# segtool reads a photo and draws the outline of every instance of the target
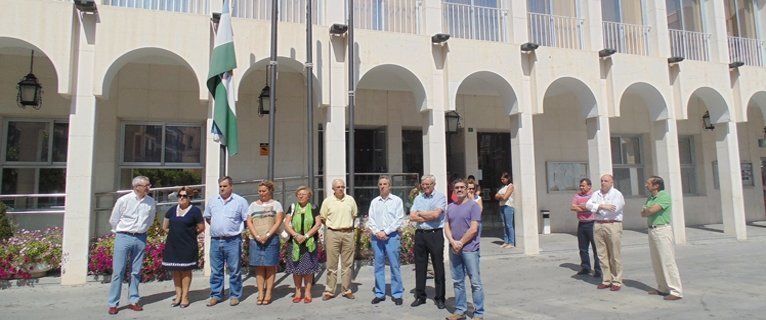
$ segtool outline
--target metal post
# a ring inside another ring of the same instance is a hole
[[[308,187],[312,190],[314,190],[314,164],[313,145],[314,135],[313,126],[314,122],[313,115],[313,55],[312,44],[313,40],[312,11],[312,0],[307,0],[306,15],[306,45],[307,55],[305,69],[306,67],[306,79],[307,123],[307,160],[308,166],[307,171]]]
[[[276,151],[275,144],[275,120],[277,107],[276,104],[277,67],[277,38],[278,16],[278,0],[272,0],[271,31],[271,54],[269,66],[269,98],[270,102],[269,123],[269,128],[268,132],[269,136],[269,143],[268,166],[267,179],[274,181],[275,174],[274,161]]]
[[[349,120],[348,147],[349,169],[349,178],[347,184],[349,194],[353,197],[355,193],[355,162],[355,145],[354,140],[355,131],[354,108],[355,85],[354,74],[355,59],[354,54],[354,0],[348,0],[348,85],[348,104]]]

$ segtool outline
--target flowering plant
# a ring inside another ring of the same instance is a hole
[[[415,227],[409,224],[406,224],[400,228],[400,264],[409,264],[414,263],[414,241]],[[369,228],[364,227],[356,228],[357,243],[355,260],[371,261],[374,257],[374,254],[372,250],[372,234]],[[366,225],[365,221],[362,219],[362,226]]]
[[[31,277],[31,272],[43,272],[60,267],[62,256],[62,230],[58,227],[41,230],[27,230],[21,229],[12,237],[6,240],[0,241],[0,279],[6,280],[17,278],[27,279]]]

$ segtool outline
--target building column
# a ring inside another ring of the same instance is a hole
[[[583,48],[587,50],[588,49],[597,52],[602,49],[604,49],[603,38],[602,16],[601,1],[586,1],[588,2],[580,1],[577,5],[585,4],[585,14],[580,13],[580,17],[585,19],[586,26],[586,30],[582,32],[583,38]]]
[[[324,139],[323,143],[324,185],[325,196],[332,195],[332,180],[337,179],[343,179],[347,186],[346,176],[347,172],[346,163],[347,159],[346,136],[346,106],[348,105],[347,60],[348,37],[345,35],[341,37],[330,36],[329,58],[325,60],[328,65],[328,77],[325,85],[329,90],[328,94],[329,100],[325,108]],[[340,0],[328,1],[326,14],[327,26],[335,23],[346,24],[345,9],[345,3]]]
[[[477,181],[487,178],[478,175],[479,169],[478,148],[477,131],[473,128],[466,128],[462,133],[464,149],[464,158],[465,170],[466,176],[471,175],[476,176]]]
[[[730,62],[728,40],[728,36],[726,24],[726,17],[724,1],[707,1],[706,5],[709,12],[707,19],[711,23],[707,25],[712,27],[709,29],[712,34],[710,44],[711,42],[710,53],[710,61],[720,63],[729,64]]]
[[[74,55],[75,71],[69,119],[68,148],[66,172],[66,203],[63,224],[63,231],[61,285],[74,285],[83,284],[87,281],[89,244],[93,210],[95,148],[97,104],[93,91],[94,85],[93,81],[95,54],[95,45],[92,38],[87,37],[95,32],[96,20],[95,15],[79,15],[75,19]]]
[[[540,254],[537,196],[536,173],[533,121],[532,115],[528,113],[520,113],[510,117],[512,158],[512,169],[515,189],[514,202],[517,220],[515,224],[517,245],[523,248],[525,254]]]
[[[658,175],[664,179],[666,189],[670,193],[672,201],[671,207],[672,217],[672,224],[675,240],[677,244],[686,244],[684,205],[678,141],[677,122],[673,119],[665,119],[653,122],[652,134],[654,142],[655,160],[655,166]]]
[[[403,172],[402,145],[402,131],[401,112],[398,107],[394,107],[387,104],[386,106],[387,112],[387,129],[386,127],[387,143],[386,149],[387,153],[387,171],[390,173],[399,173]]]
[[[609,118],[607,116],[599,116],[591,118],[587,118],[586,121],[588,145],[589,173],[596,186],[602,175],[607,174],[613,174],[612,169]]]
[[[649,0],[647,3],[647,15],[646,22],[653,30],[648,34],[649,52],[649,56],[670,57],[671,53],[669,38],[669,31],[667,23],[667,19],[666,0]]]
[[[715,141],[718,164],[718,172],[720,184],[721,201],[723,218],[724,233],[728,235],[735,235],[738,240],[744,240],[747,238],[746,233],[746,225],[742,184],[737,129],[736,123],[732,121],[726,121],[728,122],[716,124],[715,134],[716,142]]]
[[[444,112],[439,108],[434,108],[421,113],[423,120],[423,146],[424,168],[424,174],[431,174],[435,176],[436,180],[436,189],[446,194],[448,182],[447,179],[445,121]]]

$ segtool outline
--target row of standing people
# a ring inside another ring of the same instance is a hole
[[[593,193],[590,178],[580,179],[579,190],[572,198],[570,210],[577,214],[578,221],[577,238],[582,267],[576,275],[588,275],[593,270],[593,276],[601,279],[597,289],[609,289],[614,292],[621,290],[623,283],[623,270],[621,248],[625,200],[621,192],[614,187],[614,177],[608,173],[600,178],[600,189]],[[665,191],[664,180],[656,175],[646,179],[645,186],[648,193],[648,197],[640,213],[647,221],[650,254],[653,268],[658,285],[656,290],[650,290],[648,294],[664,296],[664,300],[679,300],[683,297],[679,272],[675,260],[673,236],[671,225],[671,199],[669,193]],[[594,266],[591,270],[589,247],[594,251]]]
[[[279,224],[284,219],[285,229],[291,240],[286,272],[293,274],[296,289],[292,302],[310,303],[313,276],[320,268],[317,257],[318,233],[322,223],[326,226],[325,238],[327,255],[328,275],[323,300],[334,298],[338,273],[342,274],[341,294],[350,300],[355,298],[350,288],[354,248],[354,220],[358,214],[355,200],[345,193],[345,185],[341,179],[332,182],[333,194],[323,201],[321,209],[309,203],[312,194],[310,188],[300,187],[296,192],[297,203],[292,205],[283,219],[283,206],[273,198],[274,185],[266,180],[258,186],[259,199],[251,204],[234,192],[231,177],[219,179],[219,195],[207,201],[204,214],[191,203],[195,190],[184,187],[178,191],[178,205],[168,209],[162,226],[168,233],[163,265],[172,271],[176,294],[171,306],[187,307],[190,303],[188,295],[191,282],[191,270],[197,267],[198,253],[197,235],[205,230],[205,221],[210,226],[211,242],[210,262],[211,266],[209,307],[217,304],[224,299],[224,265],[229,269],[229,305],[239,305],[242,293],[241,269],[240,264],[242,233],[246,227],[250,237],[249,265],[255,267],[258,292],[257,304],[269,304],[279,257]],[[415,298],[411,306],[415,307],[425,303],[426,266],[429,259],[434,262],[436,294],[434,301],[439,309],[445,308],[443,249],[445,236],[450,246],[450,258],[456,297],[456,313],[450,317],[460,319],[466,310],[464,278],[467,274],[471,280],[475,308],[474,319],[483,316],[483,291],[479,277],[478,253],[481,206],[475,200],[475,183],[456,182],[458,201],[447,206],[445,195],[435,190],[435,177],[428,175],[421,180],[421,191],[415,199],[409,219],[417,224],[415,237],[416,283]],[[147,233],[156,213],[155,201],[148,195],[150,183],[148,178],[140,176],[133,179],[133,191],[117,200],[110,219],[113,230],[116,234],[112,280],[108,301],[110,314],[117,314],[124,271],[130,258],[131,269],[129,309],[140,311],[138,287]],[[380,195],[372,201],[367,226],[373,234],[372,244],[375,254],[375,303],[383,302],[385,295],[385,258],[391,266],[393,302],[402,305],[403,288],[399,266],[400,228],[404,220],[404,211],[401,199],[390,193],[391,179],[381,176],[378,184]]]

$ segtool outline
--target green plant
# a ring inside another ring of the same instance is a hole
[[[6,213],[7,211],[7,207],[4,203],[0,202],[0,241],[8,239],[13,236],[13,229],[10,221]]]
[[[62,256],[62,228],[55,227],[42,230],[20,230],[12,237],[0,242],[0,279],[29,278],[30,272],[39,271],[41,266],[55,269],[60,267]]]

